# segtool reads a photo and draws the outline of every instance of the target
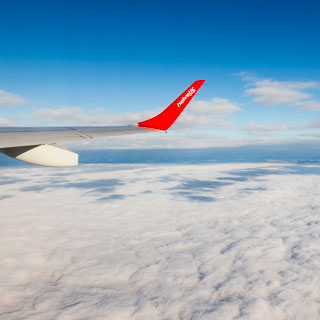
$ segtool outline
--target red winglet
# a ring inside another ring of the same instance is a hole
[[[172,103],[162,112],[158,115],[150,119],[138,123],[138,126],[147,129],[153,129],[158,130],[165,131],[171,127],[171,126],[179,116],[205,81],[206,80],[197,80]]]

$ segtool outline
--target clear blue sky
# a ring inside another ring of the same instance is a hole
[[[133,1],[24,1],[6,0],[1,2],[0,19],[0,90],[20,96],[26,102],[14,107],[2,104],[0,118],[16,123],[26,124],[31,123],[46,124],[44,120],[36,122],[31,115],[40,109],[55,109],[79,106],[88,117],[93,110],[112,115],[128,112],[142,112],[166,105],[193,81],[199,79],[207,79],[207,85],[201,91],[198,99],[209,101],[216,97],[226,99],[243,109],[223,118],[238,127],[236,135],[248,136],[248,126],[261,125],[278,125],[274,132],[268,127],[267,136],[279,134],[279,130],[291,136],[305,136],[305,132],[294,130],[293,125],[307,126],[319,119],[319,114],[320,48],[319,36],[320,32],[320,1]],[[260,101],[269,91],[280,86],[280,92],[276,94],[269,107]],[[277,101],[278,94],[289,98]],[[309,106],[296,104],[308,101]],[[264,136],[260,127],[258,136]],[[262,84],[268,78],[270,83]],[[312,128],[315,135],[318,128]],[[247,92],[250,88],[256,91]],[[280,125],[288,127],[280,129]],[[242,76],[236,75],[245,72]]]

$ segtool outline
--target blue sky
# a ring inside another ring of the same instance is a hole
[[[15,125],[119,124],[142,120],[168,104],[194,80],[203,79],[208,80],[194,102],[182,117],[176,127],[176,132],[170,146],[175,146],[173,142],[185,144],[185,139],[194,141],[191,145],[196,147],[257,142],[287,141],[318,138],[320,125],[320,81],[319,40],[320,22],[318,16],[320,5],[318,1],[121,1],[109,1],[3,1],[0,16],[1,49],[0,54],[0,125]],[[168,146],[157,136],[148,139],[161,146]],[[197,145],[200,136],[202,142]]]

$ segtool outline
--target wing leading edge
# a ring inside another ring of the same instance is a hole
[[[44,165],[55,166],[53,159],[52,152],[57,151],[57,158],[60,158],[58,166],[64,166],[61,157],[65,157],[61,150],[69,151],[55,145],[55,143],[76,141],[101,137],[116,136],[140,133],[151,131],[165,131],[169,129],[179,116],[200,88],[205,81],[203,80],[196,81],[162,112],[158,115],[150,119],[138,123],[134,125],[122,126],[105,126],[71,127],[0,127],[0,152],[23,161]],[[44,152],[50,153],[51,162],[46,160],[46,156],[40,157]],[[44,145],[52,145],[53,148],[39,148],[38,147]],[[68,163],[67,165],[77,165],[77,160],[72,164]],[[42,161],[36,161],[39,157],[45,159]],[[27,153],[28,157],[23,156]],[[22,147],[31,147],[29,148],[20,148]]]

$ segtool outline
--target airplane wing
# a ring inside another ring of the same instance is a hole
[[[47,166],[73,166],[78,164],[78,155],[55,144],[57,143],[75,141],[100,137],[116,136],[154,131],[158,131],[163,132],[167,131],[179,116],[205,81],[203,80],[196,81],[173,102],[162,112],[158,115],[152,118],[133,125],[123,126],[99,126],[77,127],[0,127],[0,152],[16,159],[35,164]]]

